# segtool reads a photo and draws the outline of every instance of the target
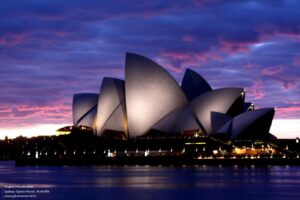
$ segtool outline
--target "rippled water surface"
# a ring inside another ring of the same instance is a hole
[[[48,194],[38,195],[36,199],[114,199],[123,200],[169,199],[247,199],[270,199],[274,200],[279,199],[294,199],[300,200],[300,166],[277,166],[261,167],[251,166],[247,167],[241,166],[197,166],[175,167],[143,166],[79,166],[49,167],[45,166],[23,167],[15,167],[13,162],[9,161],[0,161],[0,185],[3,193],[5,187],[19,185],[29,185],[35,188],[41,188],[50,190]]]

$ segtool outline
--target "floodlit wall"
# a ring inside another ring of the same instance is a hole
[[[74,94],[73,99],[72,109],[73,113],[73,125],[76,127],[80,125],[84,125],[87,126],[92,127],[93,121],[94,120],[92,117],[95,109],[97,108],[98,94],[90,93],[82,93],[78,94]]]
[[[241,88],[220,88],[222,89],[218,89],[208,92],[207,92],[199,96],[190,102],[190,106],[193,111],[195,114],[198,120],[204,129],[204,130],[208,135],[212,133],[212,112],[216,112],[224,114],[228,114],[227,113],[234,104],[235,103],[237,99],[241,97],[241,95],[244,95],[244,90]]]
[[[121,104],[125,101],[124,100],[125,96],[124,95],[124,82],[125,81],[117,79],[104,77],[102,81],[98,103],[98,106],[96,122],[96,129],[97,135],[101,136],[103,133],[105,126],[106,122],[110,124],[106,126],[106,129],[113,129],[120,130],[120,128],[119,124],[124,122],[119,121],[125,119],[125,114],[124,111],[126,110],[121,108],[125,106]],[[109,122],[109,119],[118,120],[115,122],[117,126],[113,127],[111,122]],[[122,131],[124,130],[123,128]]]
[[[200,95],[206,92],[208,92],[212,90],[211,86],[210,86],[204,78],[194,71],[190,69],[187,69],[185,72],[182,82],[181,87],[187,98],[190,101]]]

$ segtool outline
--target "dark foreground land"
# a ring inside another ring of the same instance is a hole
[[[15,139],[8,139],[0,141],[0,160],[15,160],[16,166],[33,165],[163,165],[167,166],[198,165],[300,165],[300,146],[299,139],[291,139],[287,140],[279,139],[273,139],[265,141],[223,141],[208,137],[181,136],[167,137],[161,136],[138,138],[125,141],[112,138],[100,138],[87,131],[88,132],[81,131],[72,133],[68,135],[52,136],[43,136],[31,138],[20,137]]]

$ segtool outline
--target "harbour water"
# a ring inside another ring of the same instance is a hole
[[[205,166],[207,165],[174,167],[170,166],[56,166],[40,166],[16,167],[13,161],[0,161],[0,185],[2,192],[2,199],[12,199],[14,194],[16,199],[116,199],[120,200],[175,199],[211,199],[239,199],[243,200],[248,199],[270,199],[274,200],[279,199],[300,199],[300,166],[264,166]]]

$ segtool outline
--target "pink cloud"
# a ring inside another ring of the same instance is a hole
[[[300,57],[298,56],[299,57],[295,57],[293,61],[293,65],[299,67],[300,67]]]
[[[181,41],[184,42],[189,43],[193,43],[197,40],[196,39],[194,36],[190,35],[184,35],[183,37],[182,35]]]
[[[1,111],[0,112],[0,119],[10,117],[12,117],[12,114],[10,108],[9,110]]]
[[[241,53],[245,53],[249,52],[249,47],[255,43],[253,42],[246,42],[232,41],[221,39],[219,41],[221,51],[232,55],[233,54]]]
[[[294,82],[284,82],[283,84],[283,88],[286,90],[292,89],[296,88],[297,84]]]
[[[280,35],[290,38],[295,41],[298,42],[300,42],[300,33],[286,32],[284,33],[280,33]]]
[[[287,75],[281,76],[283,75],[279,75],[275,77],[273,77],[275,81],[276,81],[280,84],[282,89],[284,90],[282,91],[285,91],[296,88],[299,82],[299,78],[297,76],[293,75]]]
[[[0,38],[0,45],[5,45],[6,44],[6,40],[4,38]]]
[[[292,75],[284,73],[286,69],[283,65],[279,65],[272,67],[268,67],[261,70],[261,73],[264,75],[269,76],[264,78],[269,78],[277,82],[281,85],[282,90],[285,91],[296,88],[299,82],[299,77],[296,76],[298,75],[292,74]]]
[[[159,63],[161,63],[161,65],[174,71],[177,73],[182,72],[182,69],[188,67],[196,67],[206,63],[209,61],[223,61],[222,57],[216,53],[214,52],[181,52],[167,51],[162,53],[162,59],[159,60]],[[178,62],[180,63],[178,65],[177,61]]]
[[[250,88],[248,88],[247,93],[248,94],[251,96],[255,97],[256,99],[260,99],[264,97],[265,95],[264,89],[264,85],[262,80],[257,80],[257,82],[256,80]]]
[[[55,20],[65,20],[67,19],[65,15],[53,14],[47,14],[44,13],[40,14],[32,14],[29,16],[33,17],[38,18],[42,20],[50,20],[48,21]]]
[[[49,123],[70,123],[71,121],[72,112],[70,102],[66,102],[66,100],[59,100],[61,101],[54,102],[53,105],[40,106],[20,105],[15,107],[2,109],[0,112],[0,127],[15,127],[16,125],[21,126],[33,126],[38,124]]]
[[[289,117],[298,116],[299,116],[300,108],[300,106],[289,106],[287,107],[277,107],[276,110],[276,115]]]
[[[167,51],[163,53],[162,56],[165,57],[175,60],[188,60],[192,59],[193,55],[192,57],[192,54],[188,53],[176,52]]]
[[[298,26],[296,30],[294,29],[293,31],[291,28],[287,27],[280,26],[268,23],[264,23],[264,24],[256,29],[260,34],[261,41],[262,40],[269,40],[274,37],[277,36],[286,37],[284,38],[289,38],[297,42],[299,42],[300,40],[300,26]]]
[[[9,112],[10,110],[10,108],[6,106],[4,107],[0,107],[0,113],[3,112]]]
[[[300,105],[300,101],[284,101],[285,104]]]
[[[280,73],[284,71],[285,69],[286,68],[282,65],[277,65],[279,66],[269,67],[265,68],[261,71],[263,75],[272,76]]]
[[[247,63],[242,66],[246,69],[251,69],[259,67],[259,65],[255,63]]]
[[[39,110],[33,109],[26,109],[13,108],[11,109],[12,115],[12,117],[19,118],[28,118],[35,115],[39,112]]]
[[[223,60],[221,56],[213,52],[197,52],[187,53],[177,52],[167,51],[162,54],[163,57],[168,58],[175,60],[184,61],[185,63],[196,64],[200,62],[205,62],[209,60],[223,61],[221,60]]]
[[[54,31],[54,34],[60,37],[64,37],[68,35],[70,35],[70,33],[65,31]]]
[[[165,68],[166,68],[176,73],[182,73],[183,71],[183,67],[182,69],[181,65],[176,65],[173,63],[172,63],[170,59],[163,59],[159,58],[158,61],[159,64]]]
[[[192,1],[194,5],[198,6],[202,6],[208,4],[215,4],[220,3],[223,1],[221,0],[194,0]]]
[[[0,38],[0,45],[7,46],[16,46],[22,44],[26,41],[27,41],[30,36],[33,34],[31,33],[10,33],[5,35]]]

